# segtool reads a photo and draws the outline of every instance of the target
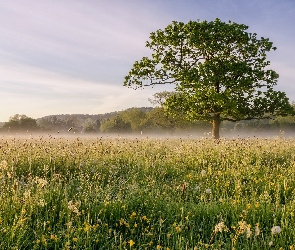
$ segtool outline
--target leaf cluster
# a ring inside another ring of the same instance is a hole
[[[163,30],[160,29],[150,34],[150,40],[146,42],[146,47],[152,50],[152,55],[135,62],[129,73],[125,78],[124,85],[136,88],[161,84],[176,84],[175,90],[178,94],[168,98],[166,104],[166,110],[173,114],[181,112],[189,119],[197,119],[212,120],[212,114],[219,114],[222,120],[236,120],[268,117],[272,115],[285,114],[292,110],[285,93],[273,89],[279,76],[274,70],[269,69],[270,62],[266,58],[266,53],[277,48],[266,37],[257,38],[257,33],[247,33],[248,26],[231,22],[226,23],[218,19],[200,22],[190,21],[186,23],[174,21]]]

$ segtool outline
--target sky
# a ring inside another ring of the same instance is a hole
[[[39,118],[47,115],[68,114],[99,114],[127,109],[133,107],[146,107],[151,105],[148,100],[154,93],[166,90],[172,90],[173,86],[159,86],[136,90],[122,86],[124,79],[135,61],[152,54],[145,46],[145,42],[149,40],[150,33],[159,29],[163,29],[173,21],[189,22],[189,20],[212,21],[217,17],[225,22],[231,21],[249,26],[248,32],[257,33],[259,37],[268,37],[278,49],[268,54],[267,59],[271,61],[271,69],[275,70],[280,76],[276,90],[285,91],[291,102],[295,100],[295,27],[295,0],[289,0],[179,0],[35,0],[0,0],[0,122],[8,121],[13,114],[24,114],[33,118]]]

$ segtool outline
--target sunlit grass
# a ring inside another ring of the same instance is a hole
[[[23,139],[1,137],[0,142],[0,249],[242,249],[269,249],[271,245],[276,249],[292,249],[295,245],[295,204],[295,140],[273,139],[223,139],[217,142],[210,139],[151,139],[97,138],[93,139],[81,138],[70,139],[47,136]]]

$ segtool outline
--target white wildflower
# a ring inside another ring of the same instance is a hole
[[[74,201],[69,201],[68,204],[68,209],[72,212],[78,215],[78,216],[81,215],[80,210],[79,212],[79,208],[81,205],[81,201],[73,202]]]
[[[30,190],[26,190],[23,195],[24,195],[25,200],[26,199],[29,199],[31,196],[31,191]]]
[[[246,237],[249,238],[251,237],[252,233],[251,229],[251,225],[249,224],[247,224],[247,222],[243,220],[239,222],[239,228],[241,232],[246,233]]]
[[[269,246],[273,246],[273,241],[270,241],[269,244]]]
[[[195,191],[199,191],[200,190],[200,186],[198,185],[195,186]]]
[[[44,179],[37,177],[35,179],[35,183],[41,188],[42,188],[48,184],[48,182]]]
[[[207,173],[206,170],[202,170],[201,173],[202,176],[206,176]]]
[[[274,235],[278,234],[282,231],[281,230],[280,226],[275,226],[271,229],[271,233]]]
[[[38,203],[39,206],[43,207],[47,204],[46,203],[44,199],[40,199]]]
[[[246,237],[249,238],[251,237],[252,233],[251,228],[248,226],[246,230]]]
[[[0,162],[0,169],[3,170],[7,170],[8,166],[8,164],[6,160],[4,160]]]
[[[64,225],[68,226],[66,227],[72,227],[72,221],[70,221]]]
[[[258,225],[256,225],[255,230],[255,236],[258,236],[260,233],[260,229]]]
[[[208,194],[211,194],[212,192],[213,191],[209,188],[204,191]]]
[[[224,231],[226,231],[224,232],[228,231],[228,229],[226,225],[225,226],[224,222],[221,222],[219,223],[215,226],[214,231],[215,233],[220,232],[220,233]]]

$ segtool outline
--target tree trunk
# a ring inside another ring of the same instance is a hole
[[[212,130],[212,138],[215,139],[219,139],[220,137],[219,132],[221,120],[220,122],[220,114],[215,114],[213,115]]]

